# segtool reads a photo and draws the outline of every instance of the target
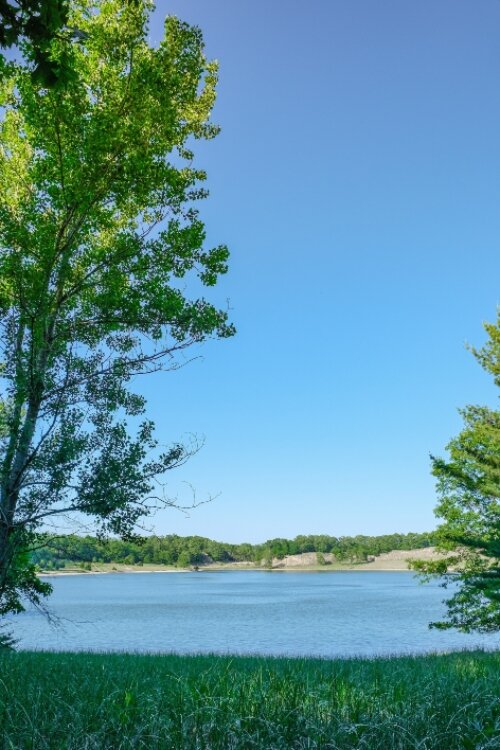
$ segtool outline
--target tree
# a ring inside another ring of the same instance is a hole
[[[316,554],[317,562],[318,565],[323,566],[327,565],[327,562],[322,552],[318,551]]]
[[[437,562],[413,561],[413,567],[426,574],[443,576],[444,585],[457,582],[458,589],[447,602],[448,614],[446,621],[431,624],[438,628],[456,628],[464,632],[492,632],[500,629],[500,412],[481,406],[468,406],[460,412],[465,423],[462,431],[448,444],[449,459],[432,458],[433,473],[437,478],[439,500],[435,513],[443,522],[438,528],[438,548],[449,554],[445,560]],[[487,343],[480,351],[472,350],[481,365],[494,376],[496,385],[500,387],[500,314],[496,324],[485,325],[489,338]]]
[[[69,0],[17,0],[14,4],[8,0],[0,0],[0,47],[6,48],[22,44],[27,60],[33,63],[32,78],[46,85],[54,85],[59,82],[66,82],[71,76],[71,43],[81,35],[78,30],[65,28],[69,13]],[[52,53],[52,42],[56,37],[67,43],[60,47],[58,56]]]
[[[2,346],[2,393],[0,415],[0,607],[17,608],[23,592],[35,600],[45,591],[33,590],[33,578],[26,567],[13,576],[13,559],[36,542],[38,530],[58,515],[71,513],[96,519],[102,534],[132,535],[136,522],[154,506],[172,504],[162,491],[161,476],[190,457],[190,448],[178,443],[160,452],[151,421],[144,418],[145,400],[129,391],[129,382],[137,375],[177,366],[177,353],[209,337],[224,338],[235,333],[226,313],[202,298],[186,298],[183,277],[194,277],[197,285],[211,287],[227,269],[227,247],[205,248],[205,230],[195,204],[207,194],[201,185],[206,174],[194,166],[190,144],[197,139],[212,139],[219,131],[210,121],[217,78],[217,64],[205,60],[201,32],[171,17],[166,19],[164,40],[154,49],[147,44],[147,20],[153,5],[149,0],[76,0],[70,4],[68,25],[82,30],[83,41],[73,49],[73,76],[67,85],[51,89],[32,79],[28,63],[13,63],[3,70],[0,86],[0,339]],[[66,41],[53,38],[50,52],[56,59]]]

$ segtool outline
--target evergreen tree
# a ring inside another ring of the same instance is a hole
[[[469,406],[461,411],[464,423],[463,430],[448,444],[449,459],[432,458],[433,473],[436,477],[439,497],[435,515],[444,520],[438,528],[438,548],[450,554],[446,560],[438,562],[415,561],[412,567],[428,575],[442,575],[445,585],[458,582],[459,588],[447,602],[448,614],[446,621],[433,623],[438,628],[456,628],[462,631],[492,632],[500,629],[500,412],[483,406]],[[500,313],[495,324],[487,324],[488,342],[481,350],[472,350],[479,362],[494,378],[496,386],[500,386]]]

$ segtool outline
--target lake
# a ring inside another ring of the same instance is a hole
[[[469,636],[455,632],[428,630],[428,622],[443,616],[445,591],[436,583],[421,585],[410,572],[364,572],[286,573],[254,571],[225,571],[221,572],[197,572],[86,575],[53,577],[49,579],[54,587],[49,609],[60,621],[55,628],[39,612],[30,610],[15,618],[15,633],[23,649],[78,650],[198,653],[210,652],[333,657],[359,655],[367,656],[453,650],[473,647],[500,648],[500,636]]]

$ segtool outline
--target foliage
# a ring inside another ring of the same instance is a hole
[[[177,365],[177,353],[210,337],[228,337],[234,333],[225,313],[202,297],[186,297],[186,280],[191,278],[197,288],[212,287],[227,269],[227,247],[205,248],[205,231],[195,204],[207,194],[201,185],[206,174],[193,166],[191,146],[197,139],[213,139],[218,129],[210,122],[217,78],[217,65],[205,59],[201,31],[169,16],[165,22],[165,37],[155,49],[148,45],[148,17],[153,5],[149,0],[73,0],[67,24],[82,31],[81,43],[72,48],[72,77],[66,86],[48,89],[32,79],[28,63],[13,63],[3,70],[0,83],[0,334],[2,346],[2,395],[0,413],[0,598],[7,590],[8,570],[22,543],[58,515],[71,513],[96,519],[102,534],[132,535],[139,519],[153,507],[171,504],[163,490],[162,475],[187,460],[191,447],[178,444],[159,451],[151,421],[144,418],[145,402],[127,387],[134,376]],[[25,586],[18,575],[11,590],[30,594],[30,572],[26,570]],[[63,54],[66,41],[57,37],[51,41],[51,55]]]
[[[33,559],[29,549],[35,538],[24,529],[15,529],[9,538],[10,556],[9,564],[5,569],[0,601],[0,617],[10,613],[18,613],[24,610],[19,595],[21,589],[23,593],[36,607],[42,608],[42,598],[51,593],[52,587],[48,582],[41,580],[38,574],[38,567]]]
[[[198,536],[183,537],[176,535],[139,537],[134,540],[124,540],[113,538],[104,540],[95,537],[70,535],[64,536],[40,536],[38,549],[32,553],[32,562],[44,570],[55,570],[63,568],[68,564],[87,563],[116,563],[130,565],[149,564],[185,567],[207,563],[256,562],[260,564],[264,561],[271,567],[273,558],[290,554],[300,554],[304,552],[317,552],[318,564],[325,560],[323,553],[333,553],[338,561],[364,561],[368,555],[376,555],[398,549],[409,550],[433,545],[433,534],[394,534],[375,537],[356,537],[300,536],[292,540],[270,540],[262,544],[229,544]]]
[[[201,656],[22,653],[0,655],[0,714],[2,718],[2,737],[5,747],[35,750],[83,750],[87,748],[169,750],[270,750],[334,750],[489,750],[497,749],[500,732],[500,653],[465,652],[447,655],[365,660],[274,659],[225,656]]]
[[[458,588],[448,601],[448,619],[432,625],[439,628],[456,628],[465,632],[475,631],[488,632],[500,630],[500,412],[485,407],[469,406],[461,411],[464,424],[462,431],[448,444],[449,459],[432,458],[433,472],[436,477],[439,499],[435,514],[444,521],[438,528],[438,547],[451,554],[448,559],[437,563],[414,562],[412,567],[428,575],[443,575],[444,584],[458,583]],[[500,315],[497,325],[485,325],[490,338],[485,347],[474,353],[484,368],[494,375],[496,385],[500,385]]]
[[[65,84],[71,77],[71,44],[78,35],[77,29],[70,30],[66,28],[69,12],[69,0],[18,0],[14,3],[9,0],[0,0],[0,47],[11,47],[15,45],[22,44],[27,60],[33,63],[32,79],[48,86],[53,86],[57,83]],[[56,39],[64,41],[64,46],[59,48],[58,54],[54,54],[52,43]]]
[[[318,552],[316,553],[317,563],[318,565],[323,566],[327,565],[327,561],[325,558],[323,553],[322,552]]]
[[[12,650],[15,648],[17,641],[12,635],[11,631],[7,629],[5,622],[0,625],[0,651],[5,650]]]

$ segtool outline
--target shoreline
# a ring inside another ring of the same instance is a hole
[[[270,569],[261,567],[249,568],[229,567],[215,567],[205,566],[197,569],[191,568],[143,569],[139,567],[135,568],[108,570],[72,570],[41,571],[37,573],[38,577],[76,577],[81,576],[118,574],[122,575],[131,574],[160,574],[222,572],[254,572],[277,573],[323,573],[327,574],[357,572],[373,572],[377,573],[384,572],[413,572],[407,567],[369,567],[362,566],[331,567],[327,566],[309,567],[287,567]]]
[[[282,558],[274,558],[271,565],[261,565],[247,561],[235,561],[226,563],[214,562],[183,567],[150,563],[138,564],[111,562],[79,563],[92,566],[90,570],[83,569],[76,563],[68,563],[67,567],[56,570],[41,570],[38,575],[45,577],[88,575],[98,575],[114,573],[126,574],[165,573],[244,571],[279,573],[297,573],[318,572],[325,573],[348,572],[410,572],[409,564],[412,559],[437,560],[447,559],[444,555],[432,547],[409,550],[396,550],[378,555],[357,563],[350,561],[340,562],[330,553],[325,554],[323,565],[317,562],[317,553],[303,553],[295,555],[288,555]]]

